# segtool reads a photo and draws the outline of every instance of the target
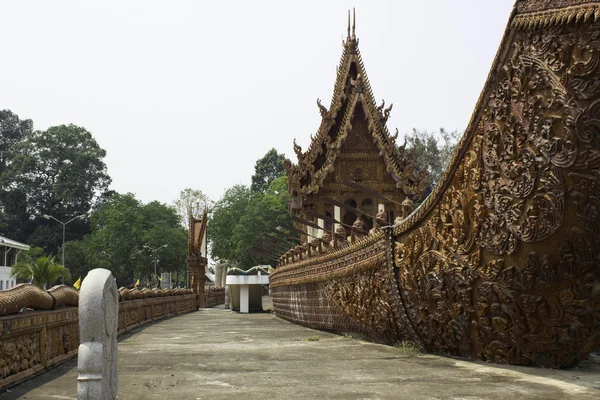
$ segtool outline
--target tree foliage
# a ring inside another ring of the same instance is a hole
[[[255,172],[252,178],[251,190],[256,192],[265,193],[266,191],[274,180],[285,174],[283,163],[285,159],[285,155],[277,153],[276,149],[272,148],[260,159],[255,163]]]
[[[180,218],[180,221],[187,231],[189,228],[189,217],[190,213],[194,216],[200,216],[204,211],[204,207],[209,206],[210,202],[209,198],[202,191],[189,188],[186,188],[180,192],[178,198],[174,201],[174,205]]]
[[[458,132],[446,132],[444,128],[440,128],[438,136],[434,132],[424,131],[420,131],[414,128],[411,134],[406,136],[406,148],[410,157],[414,161],[416,169],[420,170],[424,168],[428,171],[430,180],[428,193],[436,186],[449,162],[456,147],[458,136]]]
[[[2,135],[0,139],[0,208],[0,232],[16,240],[42,246],[48,253],[56,253],[62,241],[62,227],[54,221],[42,218],[43,214],[48,214],[64,222],[78,215],[87,213],[98,200],[104,196],[111,180],[107,173],[104,160],[106,153],[86,129],[73,125],[63,125],[52,127],[44,131],[33,131],[31,121],[27,120],[22,121],[9,110],[0,112],[0,127]],[[70,224],[67,233],[67,240],[80,239],[88,232],[88,221],[77,220]]]
[[[280,226],[290,226],[291,222],[288,205],[287,176],[282,176],[272,181],[265,193],[259,196],[254,197],[247,208],[245,213],[233,230],[233,237],[236,244],[236,253],[238,257],[237,261],[243,266],[251,266],[259,264],[273,264],[273,260],[255,254],[250,251],[258,238],[262,238],[274,228]]]
[[[156,201],[144,205],[131,194],[116,194],[91,215],[91,233],[85,236],[82,241],[70,243],[68,249],[85,262],[83,266],[75,267],[74,275],[84,275],[93,268],[103,268],[111,270],[121,284],[139,279],[148,280],[154,277],[154,252],[145,247],[157,248],[165,244],[168,246],[157,251],[157,273],[166,272],[181,272],[186,269],[185,262],[187,251],[187,234],[180,224],[178,214],[174,208]]]
[[[282,164],[283,156],[272,149],[262,158],[257,161],[255,168],[256,173],[252,178],[252,188],[239,184],[227,190],[221,199],[216,202],[213,207],[208,231],[211,244],[211,256],[215,259],[239,264],[243,268],[248,268],[254,265],[273,263],[270,259],[253,254],[250,250],[258,238],[264,237],[267,232],[280,225],[291,225],[288,207],[287,181]]]
[[[45,256],[40,248],[34,248],[21,254],[20,258],[16,265],[11,270],[11,275],[20,281],[26,282],[30,282],[42,289],[46,289],[56,283],[62,277],[70,280],[70,274],[68,270],[61,265],[55,262],[54,257]]]
[[[20,120],[18,116],[9,110],[0,110],[0,231],[13,238],[24,241],[26,239],[28,230],[32,228],[27,210],[26,192],[21,188],[18,188],[15,182],[16,175],[12,170],[13,160],[19,153],[19,145],[27,137],[32,134],[33,128],[33,124],[31,120]]]
[[[211,255],[213,259],[220,260],[227,260],[232,262],[236,262],[240,260],[241,256],[238,252],[238,247],[237,239],[233,234],[235,228],[241,221],[254,197],[259,195],[255,192],[251,191],[247,186],[241,185],[235,185],[225,191],[224,195],[214,205],[209,223],[208,231],[209,239],[211,242]]]
[[[106,171],[106,166],[103,160],[106,153],[86,129],[73,125],[60,125],[44,131],[36,131],[29,135],[20,145],[20,153],[13,160],[14,173],[18,176],[16,183],[28,192],[28,205],[30,214],[38,215],[53,213],[58,219],[85,213],[90,209],[94,197],[105,191],[111,181]]]
[[[187,232],[182,228],[180,216],[175,208],[158,202],[143,204],[131,194],[120,195],[108,189],[111,181],[104,160],[106,153],[86,129],[72,124],[52,127],[44,131],[34,131],[31,120],[22,120],[8,109],[0,112],[0,234],[28,244],[42,247],[40,254],[23,256],[17,273],[34,275],[34,281],[51,284],[52,278],[34,274],[33,270],[53,271],[54,257],[46,257],[43,253],[61,254],[62,225],[52,219],[42,218],[45,213],[63,222],[85,213],[85,218],[73,220],[66,229],[65,258],[74,276],[85,276],[90,269],[102,267],[111,270],[120,281],[149,278],[154,274],[154,253],[143,246],[155,248],[168,244],[157,253],[157,272],[179,272],[178,276],[185,277],[187,248]],[[182,209],[205,199],[203,192],[185,189],[180,197]]]

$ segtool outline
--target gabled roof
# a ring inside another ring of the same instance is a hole
[[[0,246],[4,246],[18,249],[26,251],[30,249],[30,246],[7,238],[3,236],[0,236]]]
[[[208,220],[208,211],[206,207],[201,218],[194,218],[192,212],[189,212],[189,220],[188,243],[188,254],[191,256],[201,256],[202,250],[203,239],[206,233],[207,226]]]
[[[404,146],[397,148],[396,143],[398,132],[391,136],[386,126],[392,107],[385,108],[385,102],[377,106],[358,47],[359,41],[355,35],[355,23],[350,29],[350,15],[349,13],[347,38],[343,43],[343,51],[336,78],[331,104],[328,110],[316,99],[322,118],[319,128],[305,153],[294,141],[294,150],[298,158],[298,165],[285,164],[290,184],[290,193],[299,195],[318,192],[328,174],[333,171],[335,162],[343,145],[352,129],[351,121],[358,107],[362,108],[368,120],[368,130],[372,137],[373,141],[385,163],[388,172],[394,180],[398,188],[411,195],[421,194],[425,181],[425,174],[416,174],[409,161],[403,157]]]

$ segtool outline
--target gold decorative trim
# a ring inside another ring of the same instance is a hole
[[[517,29],[537,29],[546,27],[577,23],[592,23],[600,20],[600,5],[596,2],[558,9],[554,9],[518,15],[513,19],[511,26]]]
[[[325,281],[341,276],[346,275],[352,271],[358,271],[366,267],[376,259],[382,256],[386,246],[386,240],[385,233],[383,232],[377,234],[368,236],[354,243],[331,251],[325,254],[311,257],[299,262],[277,268],[270,276],[271,287],[287,286]],[[348,257],[352,257],[354,262],[348,262]]]

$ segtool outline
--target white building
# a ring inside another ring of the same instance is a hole
[[[0,290],[8,289],[16,285],[16,279],[10,276],[11,269],[16,264],[20,252],[23,251],[29,250],[29,246],[25,244],[0,236]]]

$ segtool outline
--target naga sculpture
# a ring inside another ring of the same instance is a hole
[[[393,228],[374,228],[367,238],[316,256],[284,265],[271,274],[275,311],[280,317],[312,327],[343,332],[356,332],[378,342],[391,344],[407,340],[415,341],[431,352],[512,364],[563,367],[573,366],[600,346],[600,0],[518,0],[513,8],[506,31],[472,118],[447,170],[433,192],[413,211],[411,201],[403,203]],[[416,182],[407,180],[396,185],[409,197],[419,201]],[[290,168],[290,172],[302,175],[303,171]],[[329,110],[336,109],[337,97]]]
[[[79,302],[79,293],[71,287],[63,285],[55,286],[47,291],[31,284],[20,284],[10,289],[0,291],[0,316],[15,314],[21,310],[28,308],[34,310],[51,310],[62,307],[77,306]],[[189,294],[193,292],[188,289],[163,290],[157,289],[153,291],[148,289],[139,290],[122,287],[118,291],[118,302],[153,297],[158,297]]]

